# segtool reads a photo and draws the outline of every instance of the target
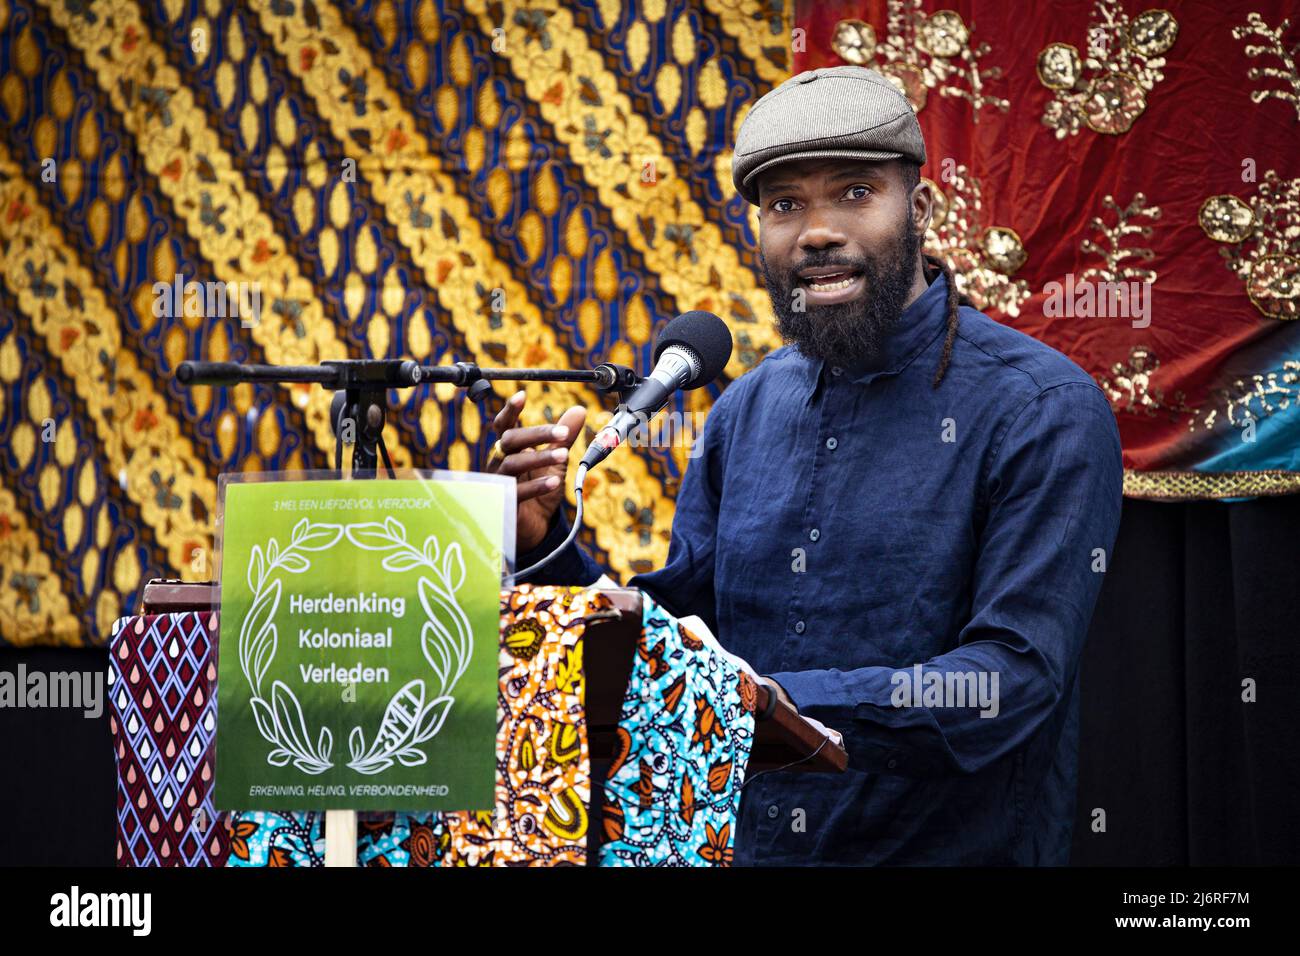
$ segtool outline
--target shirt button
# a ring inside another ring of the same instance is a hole
[[[800,620],[795,623],[794,628],[795,632],[799,634],[805,633],[806,626],[804,620]]]
[[[838,440],[834,437],[829,437],[826,441],[826,447],[830,450],[835,450],[838,445]]]
[[[890,769],[896,769],[898,761],[894,758],[890,758],[887,762],[887,767]]]
[[[840,367],[836,366],[831,368],[832,375],[836,376],[840,376],[844,370]]]
[[[809,533],[810,540],[815,542],[819,540],[820,536],[820,531],[816,528],[812,528]]]
[[[780,810],[778,805],[772,804],[767,809],[767,814],[770,819],[775,819],[779,816]]]

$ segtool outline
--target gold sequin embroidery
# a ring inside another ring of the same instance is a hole
[[[1199,225],[1209,238],[1222,244],[1220,250],[1228,268],[1244,281],[1247,295],[1260,313],[1271,318],[1289,320],[1300,318],[1300,261],[1296,256],[1296,236],[1300,234],[1300,178],[1285,181],[1273,170],[1268,170],[1254,195],[1247,202],[1231,194],[1213,196],[1202,202],[1198,216]]]
[[[1151,416],[1162,410],[1169,411],[1172,419],[1178,414],[1192,411],[1185,403],[1183,391],[1177,391],[1167,400],[1162,389],[1151,380],[1160,366],[1160,361],[1149,346],[1140,345],[1132,348],[1127,362],[1117,362],[1112,367],[1110,376],[1104,376],[1098,379],[1098,384],[1109,399],[1113,410],[1119,413],[1139,413]]]
[[[1019,306],[1030,294],[1027,284],[1011,277],[1028,258],[1019,235],[1010,227],[984,225],[979,182],[964,165],[955,165],[945,177],[949,187],[945,190],[933,181],[926,179],[934,193],[935,205],[924,248],[926,252],[944,259],[952,269],[960,292],[968,296],[979,309],[996,309],[1012,316],[1019,315]]]
[[[1266,99],[1275,98],[1289,103],[1295,108],[1297,120],[1300,120],[1300,77],[1295,58],[1300,44],[1288,51],[1282,38],[1291,25],[1288,19],[1283,19],[1276,29],[1269,27],[1258,13],[1250,12],[1247,18],[1247,23],[1233,28],[1233,37],[1241,40],[1251,37],[1260,37],[1266,42],[1260,45],[1247,43],[1244,52],[1250,58],[1265,56],[1274,58],[1279,65],[1249,68],[1247,75],[1251,80],[1276,79],[1285,81],[1290,88],[1266,88],[1253,90],[1250,95],[1251,101],[1256,104],[1263,103]]]
[[[1128,131],[1147,106],[1146,97],[1164,77],[1161,69],[1166,62],[1163,56],[1173,45],[1178,35],[1178,23],[1169,11],[1153,8],[1131,19],[1121,8],[1118,0],[1098,0],[1089,28],[1087,54],[1083,57],[1072,44],[1052,42],[1039,53],[1036,70],[1041,83],[1055,94],[1045,109],[1042,122],[1053,129],[1058,139],[1077,134],[1083,125],[1101,134],[1118,135]]]
[[[918,112],[926,106],[929,90],[937,88],[942,96],[955,96],[967,100],[972,106],[972,121],[978,123],[981,108],[988,106],[1007,112],[1010,101],[987,94],[984,81],[1002,76],[999,68],[980,68],[977,61],[989,52],[988,43],[972,46],[971,36],[973,29],[953,10],[940,10],[928,15],[922,9],[921,0],[888,0],[887,29],[884,39],[879,41],[872,25],[862,20],[848,19],[840,21],[833,32],[831,44],[835,53],[848,63],[877,69],[903,93]]]
[[[1217,390],[1218,403],[1201,417],[1200,423],[1205,430],[1214,429],[1220,418],[1231,427],[1240,428],[1288,408],[1300,398],[1300,360],[1284,360],[1280,368],[1264,373],[1258,373],[1234,380],[1230,387]],[[1189,424],[1189,430],[1194,430],[1197,423],[1194,418]]]
[[[1134,247],[1124,244],[1133,235],[1149,240],[1153,231],[1149,225],[1134,221],[1142,219],[1153,221],[1161,217],[1161,209],[1157,206],[1147,206],[1145,194],[1138,192],[1126,207],[1121,207],[1110,194],[1103,198],[1103,206],[1116,215],[1115,225],[1109,225],[1100,217],[1094,217],[1089,225],[1101,235],[1100,242],[1085,238],[1080,244],[1081,252],[1101,256],[1105,265],[1086,268],[1079,276],[1079,280],[1084,282],[1096,279],[1107,282],[1130,281],[1154,283],[1158,275],[1156,271],[1143,267],[1124,264],[1125,260],[1134,258],[1150,262],[1154,257],[1153,249],[1144,246]]]

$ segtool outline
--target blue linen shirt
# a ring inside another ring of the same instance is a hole
[[[949,367],[939,387],[931,387],[944,340],[946,282],[941,274],[907,309],[872,366],[830,368],[784,346],[728,387],[714,405],[679,491],[666,566],[630,580],[679,616],[699,614],[727,648],[782,685],[801,711],[842,732],[851,763],[845,774],[784,772],[755,776],[745,788],[736,840],[737,864],[1063,864],[1068,862],[1077,775],[1078,669],[1083,643],[1119,523],[1123,465],[1116,421],[1105,397],[1085,371],[1049,347],[964,305]],[[532,579],[539,583],[592,583],[602,570],[581,547],[572,546]],[[969,699],[922,697],[924,688],[972,675],[991,691],[997,674],[997,714]],[[561,543],[569,527],[561,511],[541,545],[517,560],[523,568]],[[923,676],[912,707],[900,696],[916,665]]]

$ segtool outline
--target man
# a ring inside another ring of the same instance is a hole
[[[732,172],[738,192],[759,207],[762,266],[785,345],[727,388],[715,405],[679,492],[667,565],[631,580],[679,615],[699,614],[728,648],[768,676],[800,711],[842,732],[851,767],[845,775],[782,773],[757,777],[746,787],[736,842],[736,862],[774,864],[1065,864],[1068,858],[1075,798],[1080,653],[1120,517],[1122,470],[1118,431],[1106,399],[1086,373],[1056,351],[961,304],[949,270],[919,253],[934,199],[918,173],[926,157],[920,127],[907,101],[876,72],[845,66],[799,74],[758,100],[739,132]],[[517,428],[522,392],[497,417],[506,473],[519,476],[519,566],[526,566],[560,544],[567,532],[558,480],[586,412],[570,408],[555,427]],[[572,546],[541,573],[549,581],[589,584],[601,571],[588,555]]]

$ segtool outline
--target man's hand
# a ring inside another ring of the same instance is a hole
[[[571,448],[585,423],[586,410],[579,405],[569,408],[555,425],[516,427],[525,404],[525,392],[521,390],[513,395],[494,419],[493,431],[498,435],[504,458],[488,471],[517,477],[517,512],[516,553],[524,554],[538,546],[545,536],[554,513],[564,499],[563,481]]]

